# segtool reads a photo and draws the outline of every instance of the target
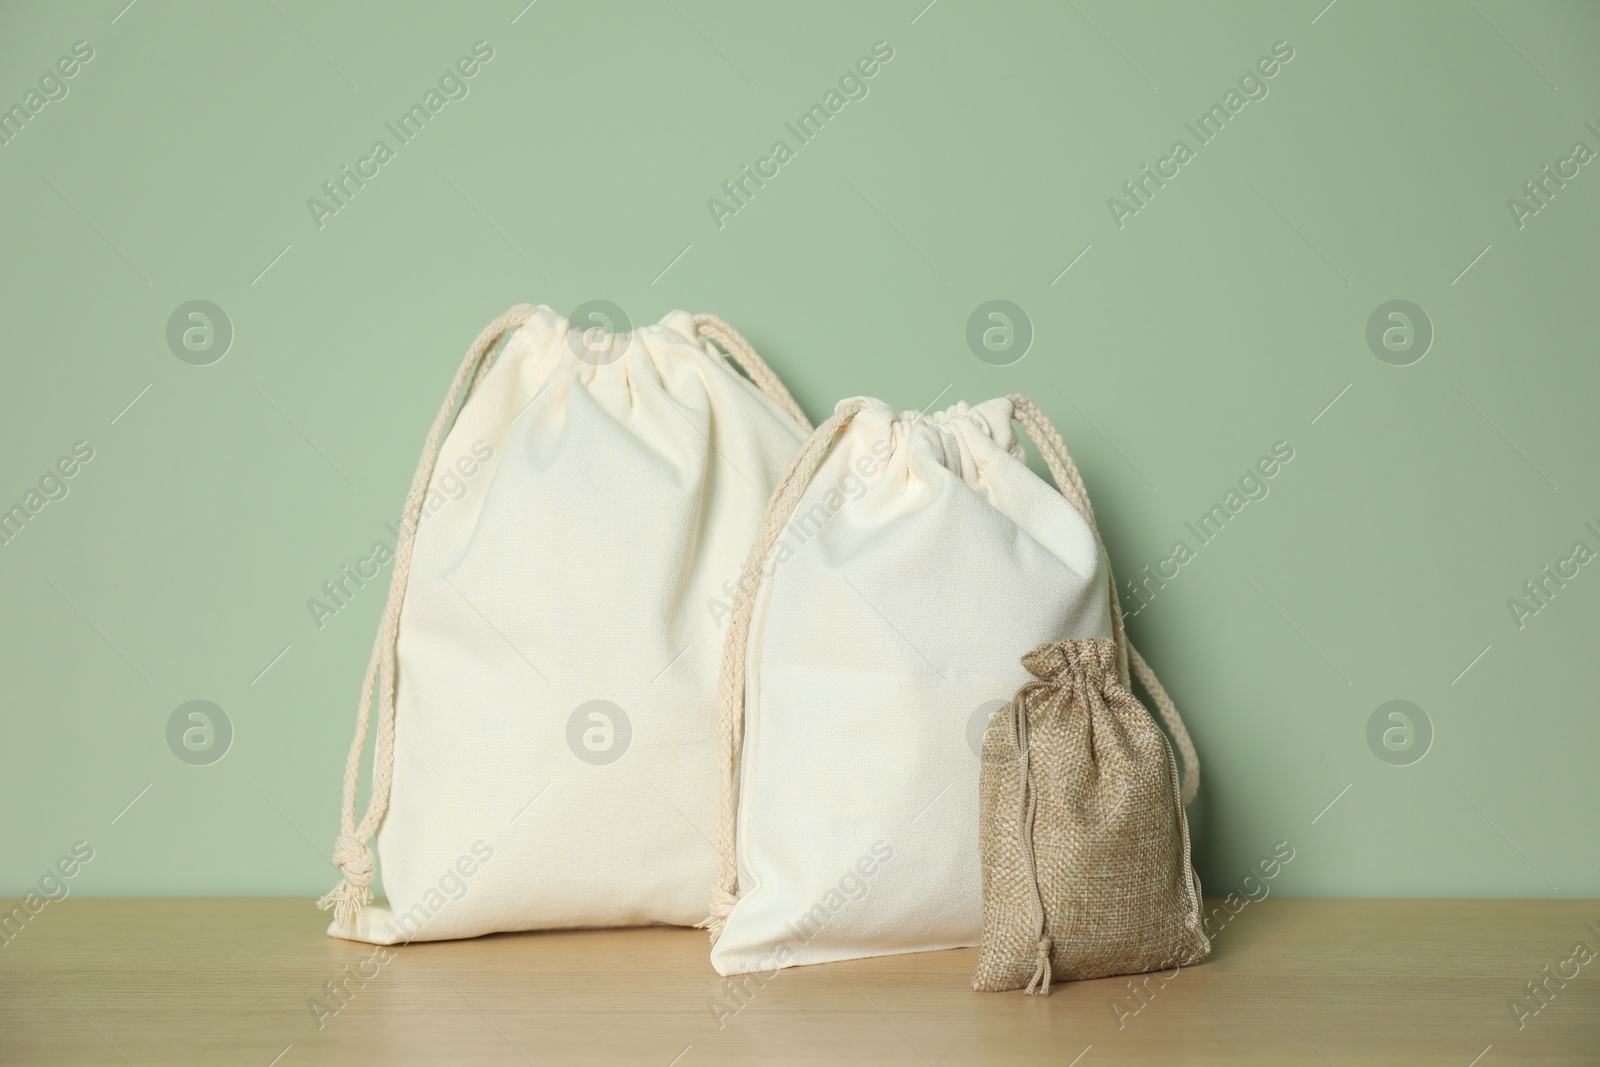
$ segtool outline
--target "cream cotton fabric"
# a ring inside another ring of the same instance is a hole
[[[712,906],[713,964],[721,974],[767,971],[783,966],[978,944],[982,918],[978,833],[978,759],[968,740],[970,723],[1007,699],[1027,678],[1016,652],[1049,640],[1113,637],[1106,565],[1095,535],[1079,510],[1027,468],[1009,397],[926,416],[858,397],[844,402],[806,444],[778,489],[742,577],[725,652],[723,684],[724,805],[719,827],[722,865]]]
[[[469,351],[430,435],[401,525],[390,598],[362,695],[334,861],[345,878],[321,903],[335,912],[330,935],[379,943],[466,937],[506,930],[700,921],[718,862],[708,838],[716,821],[719,749],[714,708],[722,635],[711,603],[741,566],[767,500],[809,428],[793,399],[738,334],[715,318],[676,312],[627,334],[581,333],[551,309],[522,306],[490,325]],[[358,824],[354,796],[373,696],[378,697],[372,799]],[[376,860],[367,840],[375,831],[387,908],[370,903]],[[740,376],[712,342],[720,342],[751,376]],[[514,329],[497,361],[493,348]]]

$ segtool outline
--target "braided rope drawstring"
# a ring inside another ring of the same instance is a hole
[[[470,346],[429,433],[406,500],[397,541],[388,599],[363,683],[354,738],[347,758],[341,812],[341,826],[332,859],[343,877],[339,884],[317,902],[320,909],[333,911],[336,926],[353,931],[361,908],[371,902],[376,860],[367,843],[386,813],[392,783],[396,677],[396,653],[401,609],[403,605],[421,509],[442,442],[460,400],[482,381],[491,355],[502,336],[526,322],[535,311],[531,305],[517,305],[488,325]],[[371,794],[365,816],[356,823],[355,806],[363,751],[369,727],[371,701],[376,687],[379,699]]]
[[[1131,690],[1130,667],[1150,696],[1182,757],[1183,769],[1181,795],[1183,805],[1188,805],[1197,794],[1200,774],[1198,754],[1178,710],[1151,668],[1133,646],[1127,635],[1114,577],[1110,572],[1110,560],[1096,523],[1085,485],[1062,437],[1042,410],[1027,396],[1013,395],[1008,398],[1013,406],[1014,418],[1029,432],[1062,493],[1087,522],[1107,563],[1118,671],[1123,687]]]
[[[693,317],[697,337],[713,341],[721,345],[761,391],[775,402],[807,432],[812,430],[812,425],[781,380],[744,337],[730,325],[715,315],[701,314]]]

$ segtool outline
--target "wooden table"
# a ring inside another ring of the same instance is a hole
[[[1116,979],[1060,985],[1050,998],[969,992],[973,949],[792,969],[749,989],[741,1003],[709,966],[703,932],[675,929],[540,933],[411,946],[385,953],[323,936],[324,917],[303,900],[68,900],[46,906],[0,948],[0,1064],[221,1064],[292,1067],[310,1064],[636,1064],[645,1067],[697,1067],[704,1064],[1123,1064],[1377,1064],[1488,1067],[1509,1063],[1600,1064],[1600,959],[1573,961],[1577,942],[1600,952],[1600,903],[1585,901],[1356,901],[1271,899],[1246,905],[1218,934],[1211,960],[1165,979]],[[1524,983],[1549,977],[1549,990],[1537,1013]],[[327,987],[343,980],[351,990],[342,1006]]]

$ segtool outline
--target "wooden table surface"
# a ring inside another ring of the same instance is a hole
[[[1050,998],[970,992],[973,949],[790,969],[736,997],[709,966],[703,932],[662,928],[520,934],[381,950],[325,937],[325,917],[304,900],[68,900],[47,905],[0,948],[0,1064],[222,1064],[291,1067],[313,1064],[636,1064],[642,1067],[698,1067],[705,1064],[1038,1064],[1401,1065],[1600,1064],[1600,904],[1592,901],[1359,901],[1270,899],[1247,905],[1219,931],[1209,962],[1140,984],[1142,1000],[1126,978],[1058,985]],[[1542,1000],[1528,993],[1529,982],[1547,981]],[[343,1005],[328,989],[346,981]]]

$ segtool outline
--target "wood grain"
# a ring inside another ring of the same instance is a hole
[[[1524,983],[1558,972],[1579,941],[1600,951],[1600,903],[1585,901],[1361,901],[1272,899],[1248,905],[1219,931],[1211,960],[1164,979],[1114,979],[1060,985],[1049,999],[969,991],[974,949],[797,968],[750,987],[742,1005],[709,966],[703,932],[661,928],[503,935],[471,941],[411,945],[364,966],[369,975],[341,1007],[326,991],[376,950],[323,936],[324,916],[301,900],[68,900],[47,906],[0,948],[0,1064],[222,1064],[635,1064],[651,1067],[696,1067],[705,1064],[1068,1064],[1468,1065],[1600,1063],[1600,958],[1586,964],[1519,1027],[1512,1002],[1533,1005]]]

